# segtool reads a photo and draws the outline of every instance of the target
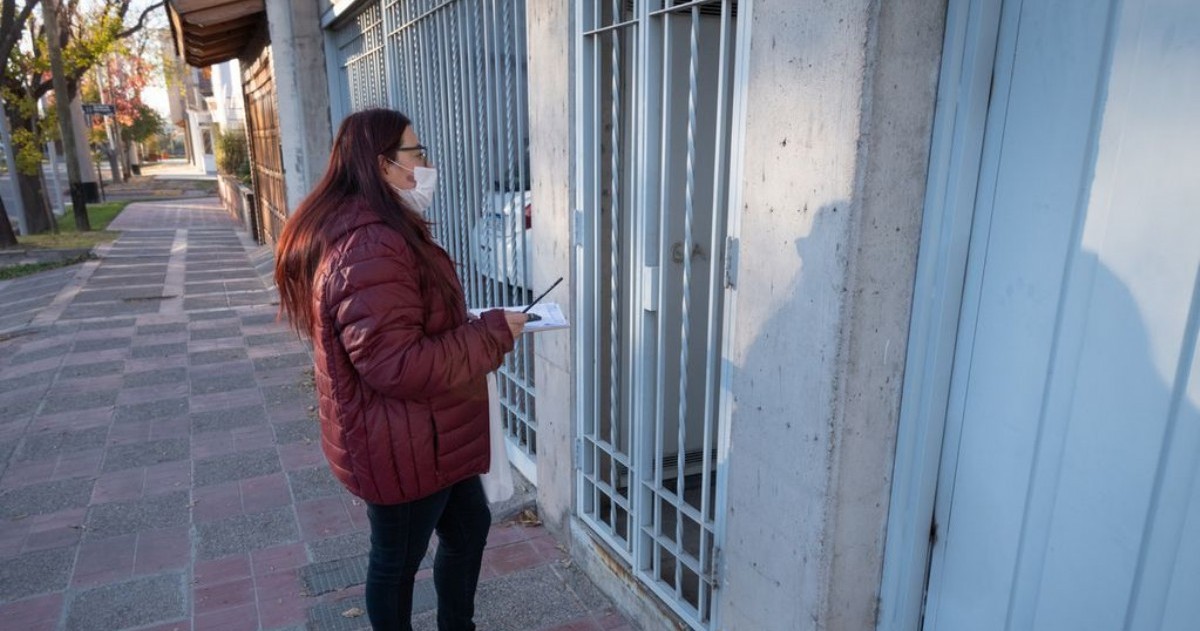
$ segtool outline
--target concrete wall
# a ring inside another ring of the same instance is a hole
[[[571,216],[573,200],[573,88],[571,2],[567,0],[540,0],[528,2],[526,16],[529,65],[528,70],[529,98],[530,164],[532,179],[534,238],[532,251],[533,287],[548,287],[560,274],[569,278],[549,298],[569,313],[574,279],[570,274],[573,257],[571,238]],[[572,463],[574,427],[572,401],[572,331],[541,334],[536,339],[534,372],[536,380],[538,435],[538,501],[542,520],[562,536],[571,511],[574,483]]]
[[[734,399],[730,436],[728,524],[720,605],[722,629],[872,629],[874,625],[891,468],[944,14],[944,0],[854,1],[831,3],[755,0],[747,81],[746,145],[740,231],[741,257],[731,362]]]
[[[323,49],[324,37],[320,24],[320,2],[316,0],[267,0],[266,7],[273,58],[273,70],[286,181],[288,212],[292,212],[320,178],[326,168],[333,137],[329,112],[330,95],[326,74],[326,62]]]
[[[871,629],[874,625],[890,479],[946,0],[849,1],[838,3],[756,0],[745,5],[753,22],[745,82],[747,103],[741,209],[737,220],[741,257],[729,362],[734,397],[730,436],[727,536],[723,552],[720,629]],[[570,97],[574,88],[572,5],[568,0],[547,0],[529,5],[530,115],[537,270],[567,269],[571,256],[570,224],[574,132]],[[672,620],[571,516],[574,481],[570,459],[574,430],[572,365],[567,340],[542,335],[537,351],[539,446],[539,502],[545,522],[571,542],[573,555],[598,584],[645,628],[669,627]]]

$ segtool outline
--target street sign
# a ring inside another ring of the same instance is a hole
[[[88,115],[108,115],[110,116],[115,114],[115,106],[111,104],[99,103],[86,103],[82,105],[83,112]]]

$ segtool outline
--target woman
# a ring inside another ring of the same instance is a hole
[[[525,315],[497,310],[486,312],[478,319],[468,319],[464,297],[449,256],[433,241],[424,213],[431,202],[437,179],[409,119],[396,111],[377,109],[351,114],[339,128],[326,174],[286,224],[278,243],[275,275],[282,309],[295,329],[313,342],[323,450],[337,479],[367,503],[372,539],[366,589],[367,614],[377,630],[410,629],[414,577],[434,529],[440,535],[434,570],[439,630],[473,630],[474,596],[491,516],[478,476],[489,469],[487,373],[497,369],[523,329]]]

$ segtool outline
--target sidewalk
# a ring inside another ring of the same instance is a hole
[[[94,261],[0,284],[0,626],[5,629],[102,631],[366,629],[362,591],[368,542],[364,504],[344,491],[329,473],[319,449],[309,356],[304,345],[275,319],[274,297],[254,267],[261,254],[213,199],[131,204],[110,227],[125,232]],[[632,629],[533,518],[495,523],[485,555],[477,618],[482,631]],[[416,585],[417,629],[436,629],[429,558]]]

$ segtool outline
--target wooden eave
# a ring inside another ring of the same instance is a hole
[[[168,0],[167,7],[177,51],[187,64],[197,67],[203,67],[240,57],[243,50],[261,24],[266,19],[265,0]]]

